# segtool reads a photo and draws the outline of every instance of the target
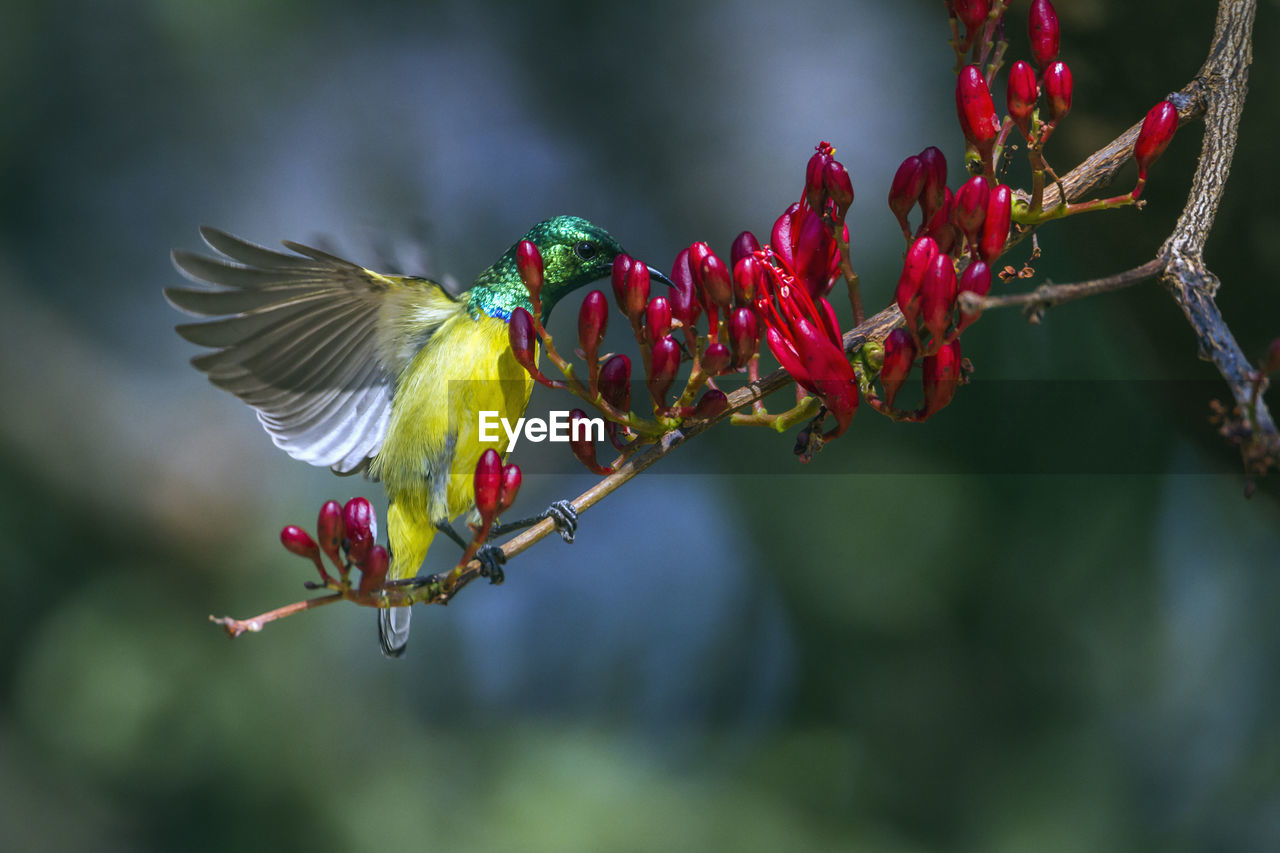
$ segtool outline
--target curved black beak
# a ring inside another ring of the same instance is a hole
[[[646,265],[650,274],[651,280],[656,280],[670,287],[674,287],[674,283],[664,274],[650,265]]]

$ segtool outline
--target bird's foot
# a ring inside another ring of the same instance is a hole
[[[562,539],[568,544],[573,544],[578,526],[578,512],[571,502],[567,500],[557,500],[550,505],[544,516],[553,520]]]
[[[502,584],[505,579],[505,573],[502,567],[507,562],[507,556],[500,546],[493,544],[486,544],[480,548],[476,554],[476,558],[481,563],[480,576],[488,578],[492,585]]]

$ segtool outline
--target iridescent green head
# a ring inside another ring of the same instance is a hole
[[[541,294],[544,319],[559,300],[572,291],[610,275],[614,259],[624,251],[614,238],[604,230],[580,217],[563,215],[536,224],[523,238],[536,244],[542,256],[544,268],[544,282]],[[505,320],[517,306],[532,310],[527,291],[519,276],[516,265],[516,243],[506,252],[502,258],[478,277],[471,292],[471,308]]]

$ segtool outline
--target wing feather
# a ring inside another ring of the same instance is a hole
[[[294,255],[269,249],[206,226],[201,237],[222,257],[211,257],[181,250],[173,252],[174,265],[189,279],[215,287],[168,288],[164,295],[178,309],[212,320],[178,325],[177,331],[190,342],[215,349],[191,360],[214,384],[234,394],[254,408],[274,443],[296,458],[345,474],[364,469],[382,446],[399,373],[440,324],[464,306],[429,280],[382,275],[318,249],[291,242],[284,244]]]

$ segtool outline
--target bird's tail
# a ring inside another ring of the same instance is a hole
[[[436,531],[434,524],[426,513],[413,513],[406,502],[393,499],[388,509],[388,533],[392,559],[387,579],[397,580],[414,577],[424,561]],[[405,653],[409,636],[411,611],[409,607],[381,608],[378,613],[378,633],[382,652],[388,657],[399,658]]]

